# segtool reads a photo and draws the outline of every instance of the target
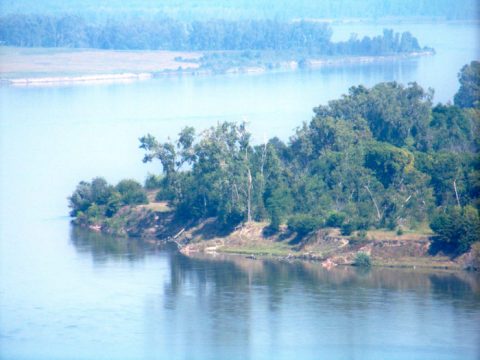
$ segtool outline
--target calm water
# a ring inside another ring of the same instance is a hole
[[[352,85],[363,84],[369,86],[381,81],[418,82],[423,86],[436,88],[436,101],[449,101],[458,88],[456,74],[463,64],[479,57],[477,26],[454,24],[393,26],[397,30],[410,29],[423,43],[437,48],[436,56],[371,65],[361,65],[315,71],[260,75],[170,78],[127,84],[82,85],[44,88],[0,87],[0,359],[278,359],[365,359],[480,359],[480,279],[470,274],[440,274],[393,270],[374,270],[369,273],[357,273],[351,269],[338,269],[328,273],[315,264],[285,264],[241,259],[189,259],[163,249],[154,249],[136,242],[101,237],[71,230],[67,216],[67,197],[79,180],[101,175],[114,182],[125,176],[143,180],[147,172],[158,171],[158,164],[141,164],[142,153],[138,148],[138,137],[150,131],[162,140],[175,135],[184,125],[193,125],[200,129],[222,120],[249,121],[256,142],[275,135],[287,140],[295,127],[310,119],[312,107],[338,97]],[[352,32],[363,34],[378,33],[383,26],[337,27],[337,37],[347,37]]]

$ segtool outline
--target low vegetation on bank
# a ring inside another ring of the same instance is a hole
[[[215,219],[217,230],[228,234],[241,228],[244,223],[267,222],[261,233],[267,238],[288,231],[295,236],[289,240],[289,245],[298,244],[323,228],[337,229],[351,243],[362,243],[373,229],[386,229],[398,235],[433,230],[431,251],[458,256],[468,251],[480,240],[479,197],[480,188],[479,177],[480,171],[479,150],[480,108],[478,86],[480,75],[480,63],[473,62],[461,69],[459,78],[461,85],[454,104],[432,104],[432,94],[414,83],[404,86],[394,83],[381,83],[369,89],[362,86],[352,87],[346,96],[314,109],[315,115],[311,121],[300,126],[286,144],[276,137],[263,144],[253,145],[245,125],[225,122],[197,134],[191,126],[183,129],[176,141],[160,142],[150,134],[140,138],[140,147],[145,151],[144,162],[159,160],[162,166],[162,174],[148,176],[146,186],[164,211],[157,211],[141,206],[140,216],[136,211],[137,226],[152,229],[150,233],[160,234],[154,229],[161,213],[168,209],[170,222],[177,224],[179,232],[210,219]],[[69,201],[76,223],[109,228],[122,225],[120,218],[132,220],[125,209],[132,205],[146,203],[146,190],[133,181],[113,187],[98,178],[89,183],[81,182]],[[208,230],[202,233],[208,238]]]
[[[331,40],[332,30],[328,23],[315,21],[243,20],[229,20],[209,19],[186,22],[166,17],[121,19],[111,19],[105,22],[94,21],[74,15],[57,16],[30,14],[14,14],[0,16],[0,43],[10,46],[35,47],[111,49],[122,50],[220,51],[274,51],[334,56],[341,55],[383,55],[414,52],[425,50],[419,44],[417,39],[408,32],[400,34],[386,29],[382,35],[371,37],[367,36],[360,38],[354,34],[347,41],[335,42]]]

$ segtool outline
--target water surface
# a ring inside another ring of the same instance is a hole
[[[376,269],[369,273],[359,273],[347,268],[327,272],[317,265],[251,261],[242,258],[226,259],[189,259],[175,253],[136,242],[98,236],[71,229],[67,215],[67,198],[79,180],[102,175],[112,182],[128,176],[142,181],[148,171],[159,171],[159,164],[143,165],[137,139],[149,131],[163,141],[187,124],[201,129],[221,121],[249,121],[256,142],[275,135],[287,140],[295,127],[311,118],[311,109],[345,93],[350,86],[361,84],[369,86],[381,81],[418,82],[423,86],[436,88],[435,101],[451,101],[458,87],[456,75],[462,65],[479,56],[476,24],[408,25],[422,43],[436,47],[437,54],[431,57],[302,72],[226,76],[165,78],[128,84],[79,85],[37,88],[0,87],[0,358],[11,359],[300,359],[479,359],[480,319],[479,279],[472,275]],[[341,27],[337,36],[346,36],[353,31],[363,34],[377,33],[382,27]]]

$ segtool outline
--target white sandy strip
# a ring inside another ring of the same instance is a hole
[[[63,83],[72,83],[77,82],[88,83],[101,82],[124,81],[143,80],[152,78],[152,74],[148,73],[141,73],[137,74],[133,73],[123,73],[121,74],[106,74],[88,75],[76,76],[54,77],[23,78],[13,79],[6,80],[11,85],[23,86],[28,85],[47,85]]]
[[[415,52],[404,54],[387,55],[379,56],[356,56],[332,59],[313,59],[307,60],[308,64],[311,68],[317,68],[325,66],[339,65],[356,64],[363,64],[380,62],[384,61],[399,60],[407,58],[411,58],[425,56],[429,56],[434,55],[434,51],[423,51],[421,52]]]

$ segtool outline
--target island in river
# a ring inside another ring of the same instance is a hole
[[[326,265],[370,263],[394,266],[466,267],[478,269],[480,244],[478,135],[480,127],[479,95],[474,85],[480,78],[480,63],[474,61],[462,68],[459,74],[460,86],[452,104],[432,104],[432,94],[414,83],[405,86],[395,83],[380,83],[369,89],[362,86],[352,87],[347,95],[314,109],[315,114],[310,123],[304,123],[286,143],[275,137],[262,144],[252,144],[245,124],[225,122],[196,134],[193,127],[183,128],[176,141],[159,142],[150,133],[140,139],[140,148],[145,151],[143,162],[159,161],[163,170],[161,175],[149,175],[144,186],[133,180],[123,180],[113,187],[101,178],[81,182],[69,199],[75,224],[111,234],[154,239],[175,243],[185,254],[222,252],[241,253],[249,256],[276,255],[287,259],[298,258],[322,260]]]
[[[45,33],[50,29],[46,24],[57,21],[61,22],[61,18],[46,18],[26,15],[0,17],[1,28],[0,37],[1,48],[2,64],[0,71],[0,82],[14,85],[43,85],[74,82],[130,81],[155,77],[186,74],[239,73],[256,73],[268,71],[284,71],[361,63],[382,62],[434,54],[434,49],[420,46],[417,39],[408,32],[398,33],[385,29],[380,36],[360,38],[353,34],[349,40],[337,42],[331,40],[332,31],[327,23],[312,21],[297,21],[283,22],[262,20],[249,22],[241,21],[208,21],[189,23],[181,23],[171,20],[157,21],[138,20],[142,26],[151,27],[156,36],[151,36],[149,31],[140,31],[138,37],[130,38],[131,25],[120,23],[113,27],[109,25],[88,25],[75,19],[69,19],[78,30],[72,33],[59,26],[55,38],[41,38],[37,36],[38,29],[47,26]],[[159,25],[166,31],[157,34]]]
[[[341,66],[353,64],[379,63],[423,56],[430,56],[434,54],[433,49],[427,49],[405,53],[368,56],[327,56],[299,59],[294,59],[285,54],[263,53],[254,56],[236,51],[224,52],[188,52],[159,50],[153,51],[120,51],[116,50],[20,48],[2,46],[0,50],[3,65],[0,69],[0,83],[19,86],[52,85],[69,83],[127,82],[174,75],[209,75],[217,73],[238,73],[251,74],[269,71],[290,71],[300,69],[317,69],[323,67]]]

